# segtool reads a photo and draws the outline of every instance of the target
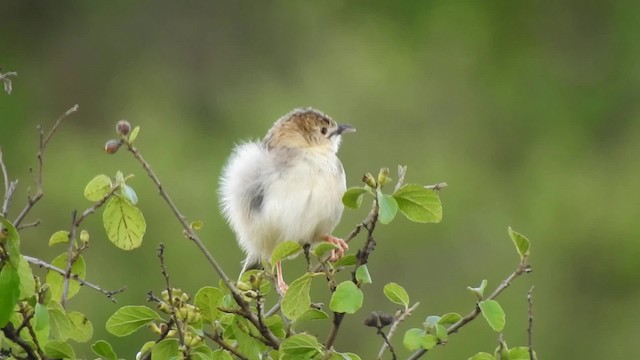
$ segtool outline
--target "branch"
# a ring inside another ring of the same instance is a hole
[[[27,354],[28,359],[38,359],[37,355],[31,347],[26,341],[19,337],[12,323],[10,321],[2,330],[6,338],[12,341],[20,346]]]
[[[532,271],[531,267],[527,264],[526,259],[520,263],[517,269],[504,280],[500,284],[491,295],[490,295],[484,300],[492,300],[498,297],[502,291],[504,291],[515,279],[524,274],[530,273]],[[474,310],[469,313],[456,323],[447,328],[447,334],[451,335],[451,334],[455,333],[461,328],[476,318],[481,312],[480,307],[476,304]],[[420,349],[413,353],[407,360],[416,360],[423,356],[428,350],[424,349]]]
[[[409,316],[410,316],[420,303],[416,302],[413,306],[405,310],[399,310],[400,314],[396,316],[393,323],[390,328],[388,333],[389,334],[382,338],[385,340],[378,354],[378,359],[382,359],[382,357],[387,347],[389,348],[393,355],[394,360],[396,358],[390,343],[390,339],[392,338],[400,323],[405,320]],[[382,332],[381,328],[378,332]]]
[[[89,282],[82,279],[76,274],[72,274],[70,277],[75,280],[82,285],[86,286],[103,294],[109,298],[113,303],[118,302],[113,296],[126,291],[126,286],[114,291],[104,290],[99,286]],[[64,276],[66,275],[66,271],[48,263],[44,261],[27,255],[22,256],[30,263],[49,270],[54,271]]]
[[[205,331],[204,334],[206,337],[212,340],[216,343],[222,348],[230,352],[235,355],[238,359],[243,360],[248,360],[248,358],[246,357],[233,347],[226,342],[224,340],[217,331],[213,333],[210,333]]]
[[[184,345],[184,336],[181,328],[181,324],[178,320],[176,314],[172,293],[172,289],[170,285],[169,276],[166,267],[164,263],[164,244],[161,243],[158,247],[158,257],[160,261],[161,272],[165,280],[166,290],[167,291],[169,300],[167,302],[171,310],[171,315],[172,319],[175,323],[180,343],[180,345]]]
[[[5,190],[4,193],[4,197],[1,210],[0,209],[0,214],[2,217],[6,217],[9,205],[17,184],[18,180],[12,181],[9,180],[7,169],[3,159],[3,153],[0,147],[0,169],[2,173],[4,182],[4,186]]]
[[[267,326],[261,326],[259,319],[251,310],[250,306],[244,299],[240,291],[231,280],[205,246],[197,234],[191,227],[184,216],[173,202],[147,161],[142,156],[138,150],[127,139],[123,137],[123,141],[136,160],[140,163],[158,189],[160,195],[165,201],[183,228],[183,232],[188,239],[194,242],[204,255],[210,264],[218,274],[230,291],[235,301],[242,309],[242,315],[250,321],[260,332],[274,349],[278,349],[280,345],[280,341]]]
[[[535,357],[532,344],[533,332],[533,304],[532,293],[534,288],[533,285],[527,293],[528,309],[528,325],[527,329],[528,337],[528,348],[529,356],[530,360],[535,360]]]
[[[46,147],[49,141],[64,119],[79,109],[79,105],[74,105],[58,118],[45,137],[41,126],[38,126],[39,140],[39,146],[37,156],[39,166],[38,169],[38,174],[35,181],[36,183],[36,193],[32,198],[29,194],[27,197],[27,203],[23,209],[13,222],[15,227],[19,228],[21,223],[32,208],[43,196],[43,185],[42,181],[43,175],[43,158]]]

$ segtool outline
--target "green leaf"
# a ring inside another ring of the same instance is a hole
[[[106,359],[107,360],[117,360],[117,356],[112,347],[109,343],[103,340],[98,340],[100,341],[95,342],[91,347],[94,353],[101,357]]]
[[[67,343],[63,341],[53,340],[45,343],[44,349],[45,355],[50,358],[55,359],[76,359],[75,353],[72,347]]]
[[[514,231],[510,226],[508,232],[522,260],[529,256],[530,252],[530,243],[528,239],[524,236],[519,233]]]
[[[422,340],[426,334],[425,330],[417,328],[413,328],[406,331],[403,340],[403,344],[408,350],[413,351],[417,350],[422,348]]]
[[[219,317],[220,311],[217,306],[220,306],[221,300],[224,295],[220,289],[213,287],[208,286],[200,289],[196,294],[194,299],[194,303],[200,310],[202,316],[205,322],[211,323]]]
[[[356,264],[357,263],[357,259],[356,255],[352,254],[348,254],[350,255],[346,255],[339,259],[334,263],[334,267],[352,266]]]
[[[170,360],[177,359],[180,353],[179,348],[179,343],[178,339],[171,338],[167,338],[157,343],[152,349],[151,354],[151,358],[154,360]]]
[[[76,295],[79,291],[81,285],[72,277],[76,275],[81,279],[85,279],[86,275],[86,267],[84,259],[82,256],[78,256],[71,267],[71,274],[72,276],[69,280],[69,284],[67,298],[69,299]],[[64,276],[54,271],[49,270],[47,273],[45,279],[46,283],[49,284],[52,297],[56,300],[61,300],[64,282]],[[54,259],[51,264],[63,270],[66,270],[67,264],[67,253],[63,253]]]
[[[409,297],[405,289],[401,286],[396,283],[392,282],[385,285],[383,291],[387,298],[392,302],[397,304],[404,305],[406,309],[409,304]]]
[[[317,257],[321,258],[330,251],[339,249],[339,247],[335,244],[328,242],[321,242],[314,248],[313,252]]]
[[[129,143],[132,144],[136,139],[138,135],[140,130],[140,126],[135,126],[131,132],[128,139]]]
[[[68,339],[70,335],[73,330],[73,325],[67,315],[64,309],[58,301],[51,299],[47,305],[48,312],[49,316],[51,338],[55,338],[64,341]]]
[[[50,327],[49,312],[46,306],[36,302],[34,312],[34,320],[33,325],[36,338],[41,346],[47,342],[49,337]]]
[[[248,359],[253,360],[259,360],[264,345],[255,338],[246,333],[242,328],[248,329],[250,325],[247,320],[239,316],[235,316],[233,324],[231,327],[235,338],[238,344],[238,348],[239,352],[245,355]]]
[[[216,350],[214,350],[211,355],[211,360],[233,360],[233,358],[229,353],[228,351],[220,349]]]
[[[301,245],[297,242],[291,241],[286,241],[277,245],[272,254],[270,261],[273,268],[280,261],[301,251],[302,249]]]
[[[3,224],[0,230],[4,231],[0,235],[0,243],[4,243],[7,254],[9,258],[8,261],[12,265],[14,269],[19,269],[20,253],[20,238],[18,233],[12,223],[0,216],[0,220]]]
[[[530,360],[531,358],[529,352],[529,348],[527,347],[516,347],[515,348],[511,348],[508,352],[509,360]],[[534,350],[534,359],[537,359],[537,356]]]
[[[286,339],[282,342],[279,350],[281,355],[281,359],[311,359],[318,355],[323,350],[316,337],[303,333],[300,334],[294,335]]]
[[[122,188],[121,192],[123,196],[127,201],[133,205],[136,205],[138,202],[138,198],[136,193],[134,189],[130,186],[126,184],[122,187]]]
[[[457,313],[447,313],[443,315],[442,316],[438,322],[438,324],[442,325],[443,326],[448,327],[456,323],[462,319],[461,315]]]
[[[360,265],[356,270],[356,279],[359,283],[364,284],[368,284],[372,283],[371,277],[367,267],[366,265]]]
[[[362,204],[363,196],[367,191],[366,189],[359,187],[353,187],[345,191],[342,198],[343,203],[346,207],[354,209],[358,209]]]
[[[484,292],[487,285],[487,280],[483,279],[480,285],[480,286],[474,288],[469,286],[466,288],[469,290],[474,294],[475,294],[478,299],[478,300],[482,300],[484,297]]]
[[[126,336],[134,332],[138,329],[154,321],[161,320],[163,319],[153,310],[145,306],[124,306],[116,311],[107,321],[106,326],[107,331],[112,334],[119,337]]]
[[[278,315],[274,315],[269,317],[264,320],[265,325],[274,333],[274,335],[280,338],[286,338],[286,332],[284,326],[283,318]],[[305,317],[306,312],[299,317],[295,321],[299,321],[304,315]]]
[[[400,211],[411,221],[422,223],[436,223],[441,221],[442,217],[442,205],[438,195],[435,191],[423,187],[423,186],[412,184],[407,184],[394,192],[393,196],[396,201]]]
[[[18,273],[20,284],[20,299],[26,299],[32,297],[35,293],[35,281],[32,270],[29,264],[26,259],[21,255],[18,269]]]
[[[488,353],[484,352],[480,352],[476,354],[468,359],[469,360],[495,360],[495,357],[492,355]]]
[[[304,321],[317,320],[321,320],[328,319],[328,314],[323,311],[317,309],[311,308],[309,308],[299,316],[296,320],[296,324],[301,322]]]
[[[506,320],[505,318],[505,314],[503,310],[498,302],[494,300],[486,300],[478,303],[478,305],[483,315],[490,326],[497,332],[502,331],[505,325]]]
[[[423,348],[427,350],[431,349],[436,346],[438,342],[438,338],[435,336],[430,334],[426,334],[423,338],[421,343],[422,347]]]
[[[293,281],[284,296],[282,303],[282,310],[285,316],[293,321],[294,321],[309,308],[311,302],[309,293],[310,291],[310,285],[313,274],[309,273],[305,273],[303,276]]]
[[[395,217],[398,210],[398,205],[395,199],[390,195],[384,194],[379,190],[378,190],[379,220],[381,224],[387,224],[391,222]]]
[[[3,289],[0,293],[0,328],[5,326],[8,322],[14,311],[14,308],[18,301],[20,293],[20,280],[17,269],[6,262],[0,271],[0,289]]]
[[[62,243],[68,243],[69,239],[69,232],[67,231],[57,231],[50,237],[49,242],[49,246],[51,246]]]
[[[362,307],[363,301],[363,292],[351,281],[347,280],[339,284],[332,295],[329,306],[332,311],[340,313],[346,313],[353,314]]]
[[[88,342],[93,336],[93,327],[92,323],[88,320],[84,314],[76,311],[69,311],[67,315],[72,325],[72,330],[69,334],[70,338],[80,343]]]
[[[435,334],[438,339],[444,342],[446,342],[448,339],[448,334],[447,330],[443,325],[437,324],[435,326]]]
[[[109,239],[113,243],[118,247],[125,250],[129,250],[134,249],[140,246],[146,230],[146,224],[142,213],[138,208],[119,196],[115,196],[108,201],[103,214],[103,223]]]
[[[441,318],[442,317],[436,316],[428,316],[425,321],[424,325],[427,327],[434,327],[438,322]]]
[[[93,178],[86,186],[84,190],[84,195],[87,200],[94,202],[100,201],[102,199],[111,191],[113,185],[111,179],[106,175],[102,174]]]
[[[156,344],[156,342],[154,341],[149,341],[143,344],[143,345],[136,356],[136,359],[139,355],[141,358],[143,355],[146,356],[146,354],[150,354],[153,348]]]

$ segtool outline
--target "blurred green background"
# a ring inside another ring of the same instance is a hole
[[[91,206],[82,196],[85,184],[97,174],[132,173],[149,230],[141,248],[126,253],[108,243],[98,215],[84,223],[91,234],[91,247],[86,253],[89,280],[111,290],[127,284],[116,305],[100,294],[85,288],[68,304],[87,314],[96,329],[94,339],[108,339],[122,357],[133,358],[138,347],[153,336],[141,331],[131,338],[117,339],[104,331],[104,321],[121,305],[144,303],[146,291],[161,291],[163,284],[156,255],[158,243],[165,243],[172,284],[191,292],[219,280],[194,246],[182,238],[181,229],[138,164],[125,151],[110,157],[103,152],[104,141],[115,136],[114,123],[123,117],[142,128],[137,144],[188,219],[203,219],[202,238],[232,277],[239,271],[242,254],[217,210],[217,178],[234,142],[262,137],[274,120],[294,107],[313,106],[359,130],[345,137],[340,153],[350,186],[358,186],[363,172],[408,164],[408,181],[426,184],[445,181],[450,185],[442,194],[445,218],[441,224],[419,225],[400,219],[378,230],[378,245],[369,266],[374,283],[365,288],[365,307],[347,319],[335,348],[373,359],[382,341],[361,322],[370,310],[395,311],[381,293],[387,281],[398,281],[421,306],[400,330],[419,326],[427,315],[471,311],[474,299],[465,288],[487,278],[492,289],[516,267],[518,258],[506,232],[509,225],[531,238],[533,274],[520,279],[499,298],[507,313],[505,337],[510,345],[526,345],[526,291],[534,284],[535,317],[534,344],[541,358],[626,358],[638,334],[640,291],[639,201],[640,167],[640,41],[639,3],[619,1],[396,1],[253,2],[5,1],[0,2],[0,67],[18,73],[12,95],[0,94],[0,141],[11,176],[20,180],[10,219],[21,210],[31,179],[27,168],[36,165],[37,123],[49,127],[59,115],[76,103],[80,105],[52,140],[45,158],[45,196],[27,220],[43,219],[39,227],[22,231],[23,252],[50,261],[64,249],[47,247],[50,234],[69,227],[71,211]],[[465,359],[479,351],[493,351],[498,336],[479,318],[425,357],[431,359]],[[347,211],[335,234],[344,235],[366,215],[366,209]],[[296,259],[284,274],[290,281],[302,272],[301,259]],[[325,287],[317,280],[314,297],[326,301]],[[407,356],[398,334],[394,341],[402,359]],[[324,340],[328,326],[310,328]],[[85,344],[78,347],[81,357],[93,356]]]

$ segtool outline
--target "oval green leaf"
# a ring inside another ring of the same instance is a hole
[[[450,326],[456,323],[462,319],[461,315],[457,313],[447,313],[443,315],[442,316],[438,322],[438,324],[439,324],[446,327]]]
[[[100,340],[96,342],[91,346],[92,351],[99,356],[106,359],[107,360],[117,360],[117,356],[112,347],[109,343],[103,340]]]
[[[530,243],[526,237],[515,231],[509,226],[508,232],[522,260],[523,260],[529,255]]]
[[[493,300],[486,300],[478,303],[480,309],[487,322],[494,330],[494,331],[499,332],[503,330],[506,322],[506,317],[504,312],[500,305],[497,301]]]
[[[84,195],[87,200],[94,202],[100,201],[102,199],[111,191],[112,185],[112,180],[106,175],[102,174],[93,178],[86,186],[84,190]]]
[[[211,360],[233,360],[232,356],[225,350],[221,349],[216,349],[218,350],[214,350],[211,354]]]
[[[356,280],[361,284],[368,284],[372,283],[372,280],[370,274],[366,265],[360,265],[356,270]]]
[[[194,299],[194,303],[200,310],[203,318],[205,322],[211,323],[219,317],[220,311],[218,308],[220,305],[221,300],[224,295],[220,289],[213,287],[202,287],[196,294]]]
[[[128,250],[134,249],[140,246],[146,230],[146,223],[142,212],[136,207],[118,195],[110,199],[105,207],[103,215],[103,223],[109,240],[121,249]]]
[[[423,329],[413,328],[406,331],[403,340],[403,344],[408,350],[413,351],[417,350],[422,348],[422,341],[426,333]]]
[[[387,224],[391,222],[395,217],[397,213],[398,209],[398,204],[394,198],[390,195],[384,194],[378,191],[379,219],[380,223]]]
[[[68,243],[69,239],[69,232],[67,231],[61,230],[63,231],[58,231],[56,232],[50,237],[48,245],[51,246],[58,244],[63,244]]]
[[[47,357],[54,359],[76,359],[75,353],[72,347],[67,343],[63,341],[51,340],[46,343],[44,347],[44,352]]]
[[[50,328],[51,337],[61,340],[67,340],[73,330],[73,326],[61,304],[55,300],[50,300],[47,306],[49,316]]]
[[[48,341],[50,329],[49,311],[45,305],[38,303],[36,303],[34,311],[34,319],[33,326],[36,338],[40,344],[44,344]]]
[[[145,306],[124,306],[116,311],[107,321],[106,326],[107,331],[112,334],[119,337],[126,336],[134,332],[138,329],[154,321],[161,320],[163,319],[153,310]]]
[[[31,297],[35,294],[35,281],[32,270],[29,264],[26,259],[22,256],[20,256],[20,261],[18,269],[18,273],[20,284],[20,299],[27,299]]]
[[[408,294],[404,288],[396,283],[392,282],[385,285],[383,291],[387,298],[392,302],[397,304],[404,305],[406,309],[409,304],[409,298]]]
[[[393,196],[397,203],[399,210],[410,220],[415,222],[426,223],[430,222],[435,223],[440,222],[442,218],[442,205],[438,195],[434,190],[427,189],[422,186],[413,184],[407,184],[394,192]]]
[[[343,203],[346,207],[354,209],[358,209],[362,204],[363,196],[367,191],[366,189],[359,187],[353,187],[345,191],[342,198]]]
[[[270,261],[273,267],[280,261],[301,251],[302,249],[301,245],[297,242],[291,241],[286,241],[277,245],[272,254]]]
[[[68,299],[76,295],[80,289],[80,284],[72,278],[77,275],[81,279],[85,279],[86,273],[86,265],[83,256],[78,256],[71,267],[71,277],[69,280],[69,284],[67,296]],[[56,300],[61,300],[64,283],[64,276],[54,271],[49,270],[46,275],[45,278],[46,283],[49,284],[52,297]],[[66,270],[67,264],[67,253],[63,253],[54,259],[51,264],[59,269]]]
[[[72,326],[72,330],[69,334],[70,338],[80,343],[88,342],[93,336],[93,327],[92,323],[88,320],[84,314],[76,311],[70,311],[67,315],[70,321]]]
[[[321,242],[314,248],[313,252],[317,257],[322,258],[324,255],[333,250],[337,250],[339,247],[335,244],[328,242]]]
[[[0,228],[0,243],[4,243],[7,254],[9,258],[9,262],[13,267],[14,269],[18,269],[20,260],[20,239],[19,235],[17,231],[11,222],[0,216],[0,222],[3,224]]]
[[[305,273],[303,276],[293,281],[285,294],[282,301],[282,310],[285,316],[293,321],[295,320],[309,308],[311,300],[310,297],[310,286],[313,275],[309,273]]]
[[[348,254],[350,255],[346,255],[339,259],[334,263],[334,267],[351,266],[355,265],[357,263],[357,259],[356,255],[352,254]]]
[[[2,291],[0,294],[0,328],[5,327],[14,311],[14,308],[18,301],[20,293],[20,281],[18,271],[14,267],[7,263],[6,262],[0,271],[0,288]]]
[[[282,342],[279,350],[282,357],[284,358],[289,359],[312,359],[322,351],[322,348],[317,339],[310,335],[302,333],[302,334],[293,335]]]
[[[170,339],[165,339],[157,343],[152,349],[151,354],[151,358],[154,360],[168,360],[177,359],[180,353],[179,348],[179,343],[178,339],[168,338]]]
[[[348,280],[339,284],[332,295],[329,306],[332,311],[340,313],[346,313],[353,314],[362,307],[363,301],[363,293],[353,282]]]

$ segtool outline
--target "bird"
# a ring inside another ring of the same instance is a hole
[[[277,245],[285,241],[296,241],[303,245],[327,241],[335,244],[336,248],[331,254],[330,260],[334,261],[343,256],[349,246],[343,240],[331,235],[343,214],[342,196],[346,189],[346,180],[344,168],[337,155],[343,134],[355,132],[355,128],[347,124],[339,124],[326,114],[313,108],[297,108],[277,119],[262,140],[243,142],[235,146],[221,174],[219,189],[220,206],[223,214],[236,236],[236,240],[246,255],[240,275],[270,258]],[[281,262],[276,262],[276,281],[279,292],[283,295],[289,288],[283,278]]]

